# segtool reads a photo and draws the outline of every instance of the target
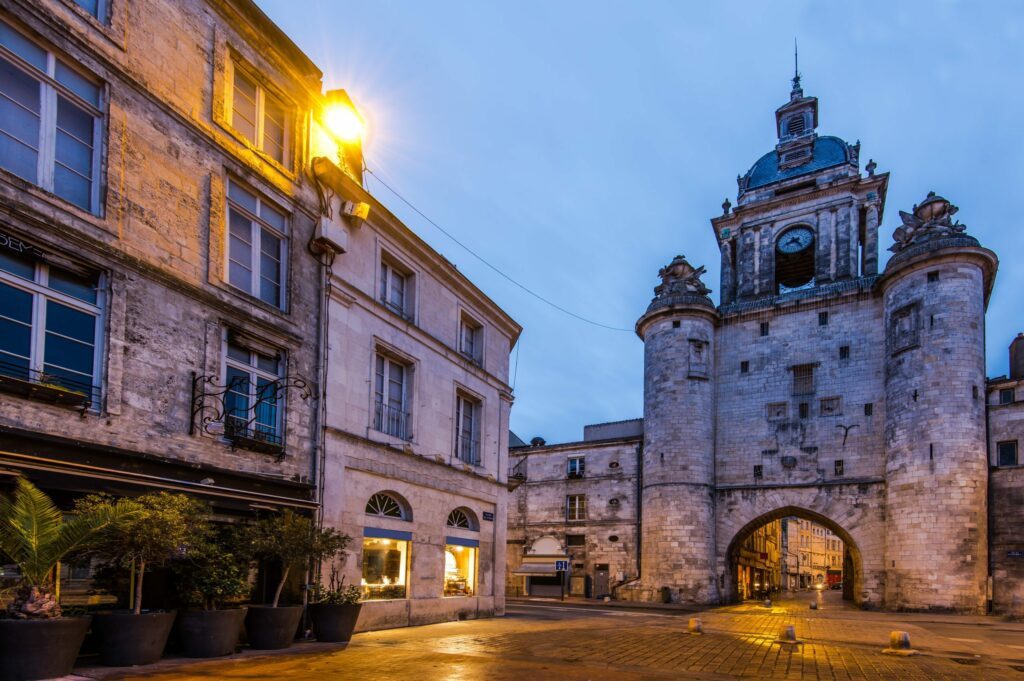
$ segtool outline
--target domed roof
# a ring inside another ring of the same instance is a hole
[[[814,140],[812,159],[805,164],[780,170],[778,153],[773,150],[760,158],[747,173],[746,189],[750,190],[795,177],[812,173],[827,168],[841,165],[850,161],[849,145],[840,138],[832,136],[821,136]]]

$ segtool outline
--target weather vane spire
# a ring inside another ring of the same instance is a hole
[[[791,93],[791,99],[796,99],[803,96],[802,89],[800,83],[800,75],[798,65],[798,49],[797,38],[794,38],[794,76],[792,80],[793,86]]]

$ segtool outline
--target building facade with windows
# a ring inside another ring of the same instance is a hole
[[[604,597],[614,593],[617,588],[636,578],[640,547],[638,540],[638,463],[643,435],[641,420],[586,425],[582,441],[549,445],[537,438],[531,446],[523,444],[510,450],[510,467],[526,479],[514,489],[509,502],[507,550],[505,578],[509,595]],[[560,560],[566,569],[557,570]]]
[[[615,590],[618,598],[707,604],[733,601],[746,592],[740,568],[751,537],[779,519],[796,518],[824,528],[814,538],[812,581],[839,577],[831,562],[841,563],[843,596],[865,607],[907,610],[1010,611],[1021,602],[1022,530],[1017,423],[1019,361],[1010,378],[985,383],[985,312],[995,281],[998,259],[955,218],[959,208],[934,193],[897,217],[887,239],[882,232],[889,175],[860,162],[860,144],[820,134],[818,99],[805,95],[797,75],[788,100],[775,113],[775,146],[738,177],[736,204],[727,198],[710,224],[721,255],[720,303],[713,304],[699,268],[679,255],[660,271],[653,299],[635,327],[645,346],[643,439],[638,506],[639,578]],[[564,483],[550,482],[549,506]],[[880,245],[893,253],[880,268]],[[800,552],[788,535],[786,556]],[[530,468],[523,489],[536,480]]]
[[[348,248],[332,262],[327,306],[329,350],[326,363],[325,443],[323,520],[357,539],[344,570],[347,583],[360,584],[366,601],[360,616],[360,630],[503,614],[509,412],[513,401],[508,380],[510,354],[521,328],[443,257],[433,250],[345,173],[332,164],[318,163],[315,171],[328,196],[329,209],[340,216],[346,204],[367,204],[367,219],[344,219]]]

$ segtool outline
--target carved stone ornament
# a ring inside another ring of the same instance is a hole
[[[965,232],[966,226],[951,218],[959,209],[944,198],[935,194],[935,192],[929,192],[925,201],[919,205],[915,205],[911,213],[898,211],[904,224],[893,232],[895,243],[888,249],[897,253],[917,243],[936,238],[953,236]]]
[[[712,291],[702,283],[700,276],[705,273],[705,267],[693,268],[683,255],[677,255],[668,266],[661,268],[659,275],[663,282],[655,288],[655,297],[663,297],[680,293],[690,293],[700,295],[706,295]]]

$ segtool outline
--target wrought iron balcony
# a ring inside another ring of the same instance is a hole
[[[456,455],[459,460],[472,465],[480,465],[481,461],[480,456],[480,449],[478,440],[459,435],[456,439]]]
[[[509,491],[513,491],[519,486],[527,480],[527,465],[528,457],[523,456],[509,467],[507,485]]]
[[[374,406],[374,430],[408,441],[412,440],[411,425],[411,417],[409,413],[377,401]]]
[[[0,361],[0,391],[23,396],[32,399],[80,409],[84,411],[99,403],[101,392],[100,386],[51,372],[35,370],[4,359]]]

